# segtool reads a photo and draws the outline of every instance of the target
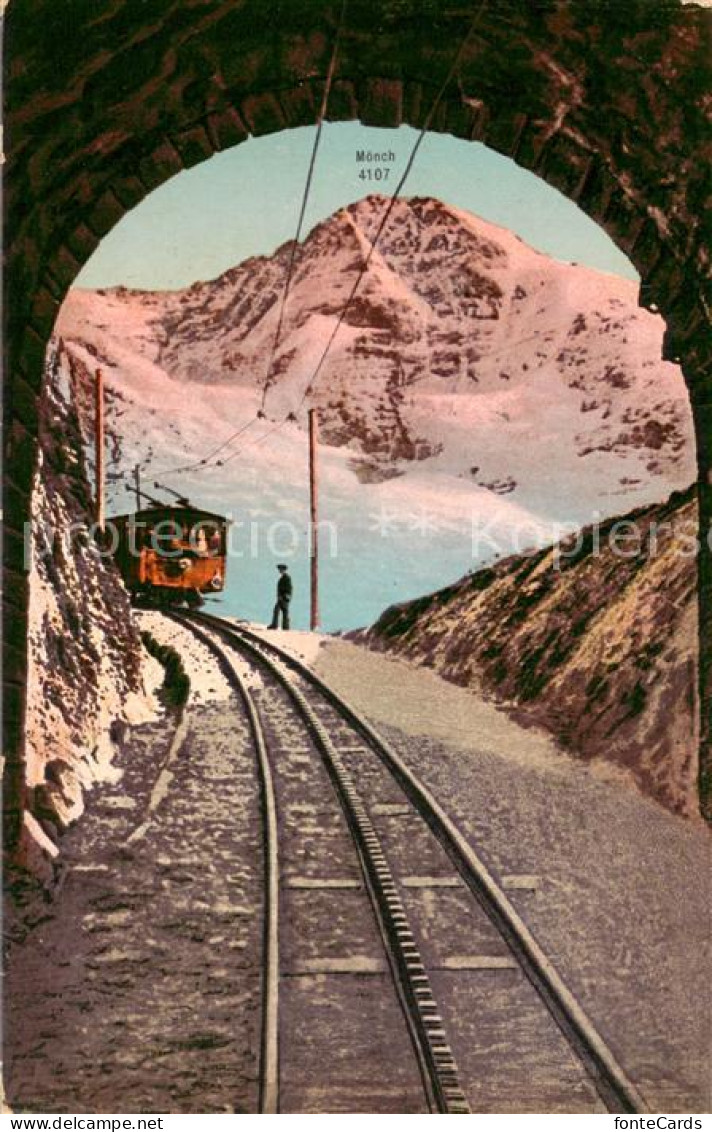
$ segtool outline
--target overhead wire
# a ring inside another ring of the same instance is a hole
[[[445,78],[440,86],[412,149],[403,172],[382,217],[370,248],[316,366],[302,394],[296,410],[292,410],[266,434],[257,443],[261,443],[268,437],[285,425],[290,419],[294,420],[309,396],[313,393],[316,382],[338,333],[344,321],[364,276],[368,270],[372,257],[412,168],[421,145],[433,121],[443,97],[455,74],[464,53],[490,0],[482,0],[460,44]],[[253,445],[248,444],[240,447],[222,463],[229,463]]]
[[[370,248],[314,371],[302,395],[298,408],[302,407],[307,397],[311,394],[331,348],[351,306],[363,278],[367,271],[376,248],[412,168],[421,145],[432,123],[447,88],[452,80],[463,55],[487,5],[488,0],[482,1],[457,51],[446,77],[438,90],[434,101],[418,135],[403,172],[380,222]]]
[[[223,460],[220,466],[224,466],[230,463],[234,459],[241,455],[248,449],[259,446],[263,443],[271,436],[282,428],[290,420],[291,414],[287,414],[287,416],[281,420],[274,422],[271,428],[261,436],[249,441]]]
[[[278,320],[267,370],[267,374],[262,396],[261,410],[264,411],[267,393],[271,383],[274,361],[281,336],[287,300],[291,284],[308,201],[311,189],[319,146],[338,54],[339,44],[346,12],[347,0],[343,0],[340,16],[322,97],[317,123],[317,127],[301,204],[295,239],[291,245],[288,266],[282,295]]]
[[[418,152],[473,35],[490,0],[482,0],[461,42],[420,130],[397,185],[391,196],[365,259],[314,370],[304,389],[296,410],[291,410],[260,438],[242,445],[223,460],[217,462],[212,466],[222,466],[231,462],[247,450],[262,443],[296,416],[312,393],[334,342],[369,267],[374,253],[414,164]],[[263,391],[261,408],[254,418],[237,430],[205,458],[175,470],[171,474],[211,464],[215,456],[229,446],[264,416],[264,404],[270,383],[271,371],[279,340],[287,298],[292,280],[298,242],[298,236],[291,248],[277,328],[270,356],[268,375]],[[312,182],[316,159],[338,48],[346,7],[344,0],[325,85],[316,133],[300,211],[297,232],[301,233],[308,197]]]
[[[174,468],[161,470],[155,474],[165,476],[174,476],[195,469],[210,465],[217,455],[252,427],[260,417],[256,414],[242,426],[236,430],[224,441],[204,457],[186,464]]]
[[[345,17],[348,0],[343,0],[318,114],[317,125],[301,202],[295,237],[291,243],[287,268],[276,328],[270,351],[259,411],[245,423],[203,457],[180,466],[162,471],[162,476],[175,475],[212,464],[216,457],[254,426],[258,420],[263,419],[267,395],[272,382],[274,363],[281,338],[288,296],[292,283],[297,254],[313,180],[317,157],[323,130],[323,124],[327,109]],[[228,460],[216,461],[215,466],[220,466]]]

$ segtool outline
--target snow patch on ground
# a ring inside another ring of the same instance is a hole
[[[180,655],[190,682],[189,704],[193,706],[226,701],[232,697],[234,693],[228,681],[222,672],[214,655],[208,647],[196,638],[190,630],[157,611],[137,610],[135,615],[142,630],[148,632],[160,643],[174,648]]]
[[[306,664],[313,666],[316,662],[322,648],[332,638],[315,632],[292,630],[281,630],[271,631],[260,625],[247,622],[245,626],[269,644],[274,644],[290,655]]]

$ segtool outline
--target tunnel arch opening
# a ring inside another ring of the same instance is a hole
[[[314,130],[308,128],[268,135],[222,153],[216,163],[215,157],[174,177],[153,192],[114,227],[87,262],[75,285],[98,290],[97,302],[101,302],[108,287],[106,316],[92,313],[90,296],[87,296],[87,332],[92,340],[92,328],[102,330],[106,321],[111,322],[111,288],[122,290],[127,286],[126,304],[132,300],[131,290],[136,289],[138,302],[144,289],[158,299],[165,293],[167,299],[177,298],[177,291],[184,297],[166,318],[179,340],[174,347],[166,340],[158,354],[175,368],[175,376],[187,381],[192,376],[203,382],[206,398],[234,383],[259,386],[272,378],[265,372],[264,357],[270,352],[264,346],[244,350],[242,330],[238,327],[235,343],[231,338],[231,321],[235,304],[231,289],[246,285],[234,277],[245,263],[251,264],[250,274],[259,273],[272,256],[277,276],[264,278],[265,310],[253,327],[254,296],[239,305],[234,318],[243,319],[242,307],[251,302],[247,340],[266,326],[263,336],[268,345],[272,342],[279,303],[271,304],[283,281],[278,274],[286,270],[286,264],[276,259],[280,250],[292,240]],[[557,262],[607,271],[612,289],[625,295],[624,306],[633,304],[637,277],[630,262],[616,247],[608,236],[575,205],[533,174],[481,145],[474,146],[451,136],[429,134],[403,191],[401,212],[397,210],[384,230],[376,252],[390,258],[390,243],[403,244],[403,224],[407,218],[422,234],[423,246],[411,252],[422,257],[426,245],[431,248],[431,223],[436,220],[437,238],[441,242],[468,236],[468,231],[459,224],[463,211],[482,232],[469,237],[473,241],[468,253],[480,269],[487,259],[478,262],[480,240],[483,253],[512,257],[511,273],[523,275],[514,289],[514,305],[506,287],[491,310],[460,312],[455,321],[464,329],[458,349],[462,355],[469,354],[465,369],[462,357],[454,373],[443,371],[442,348],[446,329],[453,338],[452,317],[443,321],[448,323],[447,328],[417,329],[419,351],[422,339],[426,368],[432,364],[434,381],[443,385],[443,395],[481,392],[481,380],[488,381],[488,353],[504,351],[500,369],[509,370],[517,351],[507,338],[504,342],[487,340],[494,330],[522,318],[531,322],[533,307],[528,313],[514,309],[522,304],[524,273],[530,273],[538,260],[556,265]],[[327,125],[312,189],[313,207],[308,209],[302,231],[302,245],[295,259],[295,281],[286,308],[279,353],[287,357],[285,370],[278,357],[273,362],[280,365],[277,383],[291,381],[292,355],[300,353],[299,341],[294,346],[290,337],[295,319],[298,330],[307,318],[317,321],[320,305],[293,293],[308,267],[302,268],[301,257],[306,254],[318,227],[338,224],[338,217],[351,217],[349,224],[366,225],[366,241],[374,235],[376,221],[388,208],[388,185],[363,184],[357,174],[373,170],[369,162],[355,160],[359,153],[389,154],[389,163],[376,162],[375,169],[392,176],[394,184],[416,137],[415,130],[367,129],[357,123]],[[275,436],[273,423],[280,423],[274,395],[267,396],[262,407],[268,411],[261,431],[270,443],[264,450],[254,447],[255,433],[243,438],[243,429],[254,423],[238,403],[232,409],[221,402],[214,426],[206,425],[205,432],[212,438],[201,447],[201,438],[197,434],[172,456],[143,460],[139,451],[124,465],[136,466],[147,484],[154,478],[174,480],[173,487],[190,483],[190,495],[208,494],[210,507],[224,509],[232,504],[239,509],[234,487],[224,500],[219,486],[216,491],[210,482],[245,470],[245,461],[271,459]],[[306,405],[320,404],[326,444],[345,444],[346,417],[343,424],[333,421],[335,405],[342,405],[346,416],[356,398],[350,386],[359,378],[358,372],[346,379],[342,374],[338,388],[334,383],[339,367],[352,365],[348,343],[335,338],[332,352],[338,356],[342,349],[347,351],[346,360],[338,362],[331,356],[301,411],[301,427],[306,430]],[[400,457],[389,452],[381,434],[358,438],[354,431],[352,443],[358,445],[354,458],[354,486],[360,479],[365,496],[368,482],[397,477],[392,481],[397,487],[403,470],[434,454],[427,440],[409,442]],[[664,479],[658,485],[653,477],[636,490],[632,478],[625,476],[619,485],[611,483],[617,499],[600,509],[578,514],[579,522],[592,521],[664,498],[671,491],[688,487],[695,474],[688,465],[683,478]],[[423,386],[423,371],[418,359],[409,358],[405,340],[399,344],[397,332],[389,346],[399,352],[398,397],[405,396],[407,407],[415,387]],[[330,619],[328,628],[351,629],[376,616],[392,601],[402,598],[396,591],[373,594],[374,605],[359,613],[351,611],[347,625]],[[480,561],[470,562],[464,555],[460,559],[452,558],[448,574],[446,566],[440,574],[428,574],[419,582],[423,592],[451,582],[459,574]],[[375,296],[364,292],[369,289],[369,272],[363,278],[358,301],[366,303],[372,321],[387,317],[388,289],[382,295],[377,284]],[[582,293],[577,296],[581,306],[571,333],[577,332],[576,343],[586,338],[585,318],[597,315],[594,304],[596,298]],[[511,485],[498,482],[496,474],[487,475],[487,468],[463,467],[457,474],[471,477],[471,486],[476,490],[480,481],[492,480],[491,491],[506,494]],[[125,470],[110,490],[110,503],[126,510],[127,500],[120,493],[133,494],[133,477]],[[562,366],[563,360],[555,357],[556,351],[548,358],[542,352],[524,362],[524,369],[536,369],[543,384],[547,370]],[[117,373],[112,377],[111,339],[104,345],[99,337],[94,342],[94,351],[110,365],[104,377],[122,383],[122,362],[116,361]],[[210,306],[209,324],[224,343],[218,352],[204,342],[204,330],[200,329],[201,312],[206,303]],[[82,337],[81,315],[59,320],[59,335],[70,348],[74,334]],[[638,365],[634,352],[624,345],[627,339],[623,334],[618,356],[613,348],[613,359],[624,370]],[[226,447],[204,468],[197,459],[204,450],[214,450],[213,434],[216,442],[227,435]],[[572,522],[573,513],[552,513],[552,540]],[[600,344],[610,346],[618,325],[613,321],[613,335],[609,318],[602,319]],[[686,448],[694,452],[694,440],[685,409],[681,423]],[[358,317],[354,321],[354,312],[346,318],[343,331],[354,333],[354,327],[363,323],[364,332],[369,332],[369,320]],[[547,477],[550,481],[557,462],[556,452],[542,453],[540,464],[548,466]],[[380,339],[372,344],[377,353],[382,351],[384,334],[387,339],[390,332],[370,326],[371,332]],[[416,301],[428,305],[428,287],[418,287],[417,279],[413,295]],[[308,379],[310,363],[295,359],[299,370],[297,384]],[[660,377],[660,389],[654,391],[659,398],[671,392],[662,376],[670,368],[664,365]],[[440,277],[448,269],[436,263],[440,248],[427,270]],[[522,481],[531,481],[537,469],[535,461],[528,475],[525,470],[517,479],[521,493]],[[547,513],[546,501],[540,497],[529,501],[534,510]],[[246,613],[259,618],[259,600],[251,594],[252,605]],[[596,456],[595,451],[579,463],[591,464],[610,457]],[[188,320],[191,332],[184,337],[176,320]],[[211,288],[226,287],[226,296],[211,299]],[[497,288],[497,282],[478,276],[477,285]],[[533,389],[533,395],[543,403],[547,400],[545,388]],[[508,394],[510,373],[500,374],[500,384]],[[334,259],[332,270],[349,269],[353,265]],[[407,589],[411,597],[417,595],[418,580],[414,577]],[[564,289],[577,285],[567,282],[567,273],[562,271],[559,286]],[[591,413],[597,405],[594,397],[585,400],[585,411]],[[340,304],[335,295],[329,301],[325,290],[322,301],[334,305],[334,313]],[[460,518],[464,542],[475,541],[467,535],[465,518]],[[519,536],[512,543],[512,550],[528,548]],[[484,352],[484,365],[481,358],[469,364],[469,355]],[[252,531],[266,549],[264,532]],[[529,534],[538,526],[531,511]],[[595,479],[596,472],[588,467],[582,474]],[[412,276],[403,280],[406,290],[413,286]],[[183,363],[177,356],[182,349],[190,362]],[[505,240],[506,254],[498,247],[498,238]],[[501,494],[501,505],[516,501]],[[658,442],[652,435],[653,426],[660,422],[650,421],[651,443]],[[569,299],[563,300],[562,327]],[[544,287],[544,280],[536,278],[532,286]],[[409,553],[418,548],[402,548],[407,562]],[[503,422],[509,418],[506,412],[495,414]],[[205,362],[201,362],[201,349],[208,348]],[[359,344],[359,353],[364,353],[366,338]],[[232,467],[220,472],[226,458]],[[318,336],[319,328],[309,330],[310,337]],[[524,260],[517,266],[518,246]],[[389,463],[400,459],[400,471]],[[446,231],[448,222],[456,228],[454,233]],[[474,335],[466,352],[468,332]],[[606,382],[600,377],[605,402]],[[83,361],[91,367],[92,359],[88,354]],[[477,350],[476,335],[484,336]],[[601,372],[614,369],[601,363]],[[229,307],[231,317],[225,322],[224,315]],[[486,539],[478,539],[478,546],[485,547]],[[532,441],[536,435],[536,425],[532,424]],[[617,283],[624,274],[628,284]],[[611,305],[621,306],[620,296]],[[276,433],[276,442],[287,439]],[[289,307],[295,304],[294,320]],[[497,441],[505,449],[508,441]],[[477,449],[474,432],[471,444]],[[564,493],[570,498],[573,486]],[[413,276],[413,264],[406,270]],[[446,218],[445,228],[437,227]],[[398,276],[398,266],[394,268],[394,278]],[[195,301],[187,302],[195,291]],[[284,405],[290,407],[289,394]],[[368,364],[377,367],[378,359]],[[543,432],[547,422],[540,422]],[[170,390],[166,390],[166,398],[170,399]],[[570,422],[573,431],[577,421]],[[466,255],[464,247],[459,259]],[[575,380],[572,389],[580,386]]]
[[[24,796],[23,760],[27,607],[23,537],[36,459],[37,414],[46,348],[62,298],[101,239],[130,208],[172,175],[248,138],[313,121],[338,17],[333,5],[283,12],[277,26],[254,3],[222,4],[214,14],[186,17],[181,4],[165,2],[160,22],[146,23],[143,13],[110,11],[105,18],[65,28],[49,3],[29,21],[23,2],[9,7],[7,49],[12,67],[7,91],[8,155],[8,265],[6,423],[6,731],[5,832],[10,845],[17,843]],[[695,6],[638,4],[622,25],[607,4],[592,14],[587,3],[552,3],[534,10],[513,1],[485,13],[432,124],[435,131],[486,143],[562,191],[608,232],[641,274],[641,303],[661,312],[667,323],[665,356],[680,363],[688,384],[696,427],[701,540],[699,557],[701,765],[702,808],[709,807],[712,658],[712,549],[706,536],[712,517],[712,375],[703,281],[709,265],[701,227],[705,171],[702,94],[707,82],[706,39],[710,13]],[[445,74],[472,13],[432,6],[425,21],[416,5],[387,6],[376,28],[368,6],[355,5],[348,18],[328,117],[382,126],[421,125],[434,88],[433,75]]]

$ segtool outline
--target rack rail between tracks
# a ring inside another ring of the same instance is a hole
[[[604,1104],[610,1112],[645,1113],[649,1110],[643,1098],[485,864],[427,788],[369,722],[296,656],[247,628],[206,613],[174,613],[169,616],[190,629],[218,655],[224,671],[237,679],[240,695],[247,704],[252,732],[261,748],[260,762],[269,763],[257,711],[247,688],[227,656],[206,629],[272,675],[293,700],[324,759],[357,846],[364,873],[420,1064],[431,1111],[465,1113],[469,1111],[430,985],[392,875],[371,820],[359,796],[357,785],[344,765],[312,703],[290,677],[290,672],[306,681],[314,693],[314,702],[320,699],[330,705],[380,760],[444,849],[471,893],[499,932],[524,975],[529,980],[587,1072]],[[272,1000],[274,1036],[263,1033],[263,1051],[273,1049],[275,1061],[266,1065],[274,1081],[276,1072],[276,988]],[[272,886],[276,886],[276,849],[272,854]],[[261,771],[262,781],[269,783],[269,772]],[[271,1092],[271,1103],[276,1104],[276,1084]],[[276,927],[271,951],[276,948]]]

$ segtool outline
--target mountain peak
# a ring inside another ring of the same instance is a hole
[[[556,487],[555,464],[562,483],[576,483],[582,497],[606,511],[624,496],[635,502],[686,484],[693,476],[689,403],[678,368],[661,360],[662,321],[637,306],[636,288],[631,282],[558,262],[531,249],[511,233],[428,196],[396,199],[374,252],[373,243],[392,200],[373,193],[342,208],[314,228],[297,251],[288,299],[280,322],[287,262],[294,245],[286,242],[272,255],[251,258],[214,281],[176,292],[70,296],[59,318],[58,333],[131,384],[169,381],[168,400],[200,385],[240,391],[246,402],[268,385],[267,410],[274,420],[303,408],[306,389],[320,413],[323,442],[352,451],[359,475],[372,478],[402,473],[427,461],[467,485],[498,495],[512,494],[547,514],[556,496],[558,509],[567,514],[571,492]],[[331,345],[324,365],[319,362],[327,342]],[[279,322],[279,348],[272,350]]]

